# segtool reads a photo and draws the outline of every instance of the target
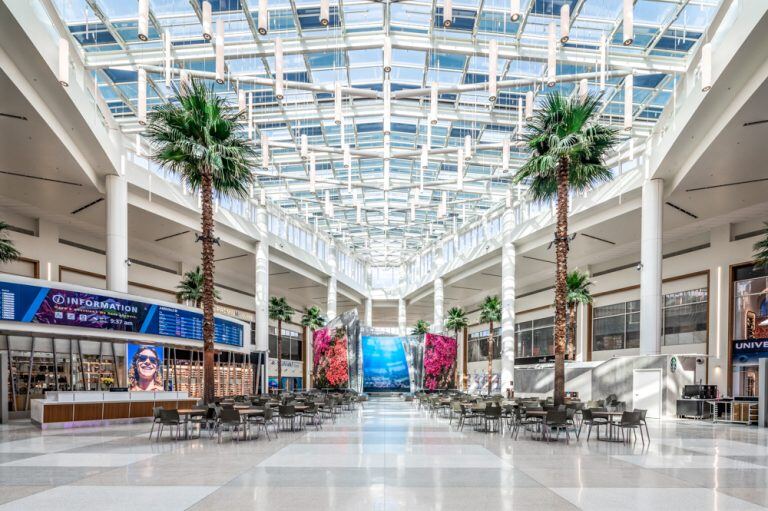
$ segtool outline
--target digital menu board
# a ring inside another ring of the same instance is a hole
[[[122,298],[118,298],[83,292],[9,282],[0,282],[0,320],[71,326],[96,329],[140,333],[202,341],[203,335],[203,314],[169,306]],[[215,322],[215,343],[243,347],[244,325],[216,317]]]

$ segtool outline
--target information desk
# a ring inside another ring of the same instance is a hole
[[[167,409],[192,408],[199,401],[188,396],[187,392],[96,392],[49,392],[44,399],[36,399],[31,401],[31,418],[33,423],[43,429],[70,427],[88,427],[120,422],[129,422],[142,421],[152,418],[152,407],[162,406]]]

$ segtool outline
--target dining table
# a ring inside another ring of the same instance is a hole
[[[607,421],[608,436],[599,437],[599,440],[609,442],[624,442],[616,433],[618,430],[617,423],[615,419],[617,416],[619,420],[623,413],[622,411],[592,411],[592,415],[593,419],[603,419]]]

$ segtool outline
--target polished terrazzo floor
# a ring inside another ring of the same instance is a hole
[[[745,511],[768,508],[768,434],[756,428],[673,420],[651,424],[651,445],[625,445],[592,440],[575,443],[542,443],[521,437],[515,442],[508,437],[471,431],[457,432],[443,419],[428,417],[413,405],[393,399],[377,399],[331,423],[326,423],[323,430],[281,434],[278,440],[218,443],[207,438],[182,441],[148,442],[148,424],[44,432],[20,422],[0,427],[0,509],[59,510],[91,508],[102,510],[186,509],[239,510],[432,510],[581,509],[607,511],[624,509]]]

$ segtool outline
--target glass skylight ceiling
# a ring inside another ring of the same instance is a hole
[[[446,0],[330,1],[327,27],[320,23],[321,4],[316,0],[268,0],[268,34],[259,35],[259,0],[211,0],[213,33],[220,22],[224,26],[225,83],[212,80],[216,70],[215,43],[202,37],[203,0],[150,0],[147,41],[138,39],[139,14],[136,0],[51,0],[96,78],[103,98],[126,133],[138,133],[138,68],[147,70],[147,107],[168,100],[167,68],[171,82],[178,83],[181,69],[204,78],[236,105],[241,89],[252,102],[253,139],[258,148],[264,135],[270,143],[270,165],[254,169],[268,199],[292,215],[331,234],[372,265],[398,264],[429,243],[505,204],[513,171],[527,156],[516,144],[519,133],[519,107],[531,90],[536,97],[552,89],[576,95],[580,81],[573,76],[587,74],[589,90],[600,91],[601,37],[607,41],[603,121],[625,127],[624,76],[634,74],[631,129],[625,132],[638,143],[646,137],[670,100],[678,75],[686,70],[722,0],[634,0],[634,41],[624,46],[623,0],[521,0],[521,19],[511,22],[511,0],[453,0],[451,26],[444,28]],[[557,44],[557,80],[553,88],[547,87],[548,27],[554,21],[559,39],[562,6],[570,7],[568,42]],[[498,41],[497,82],[517,80],[523,83],[499,86],[496,102],[489,101],[489,40]],[[283,48],[284,99],[277,100],[273,83],[276,70],[275,39],[279,38]],[[464,147],[469,135],[472,156],[463,166],[463,185],[458,185],[457,152],[439,150]],[[389,135],[384,135],[384,80],[389,80],[392,93]],[[334,122],[336,82],[358,93],[343,93],[341,126]],[[303,134],[316,160],[316,182],[310,182],[310,163],[299,154]],[[437,123],[430,125],[430,87],[435,82],[439,87]],[[384,43],[387,33],[392,47],[390,73],[384,73]],[[509,169],[502,166],[502,142],[512,140]],[[421,147],[429,146],[428,167],[421,169]],[[342,144],[352,152],[350,169],[345,166]],[[384,153],[390,152],[389,173],[385,172]]]

